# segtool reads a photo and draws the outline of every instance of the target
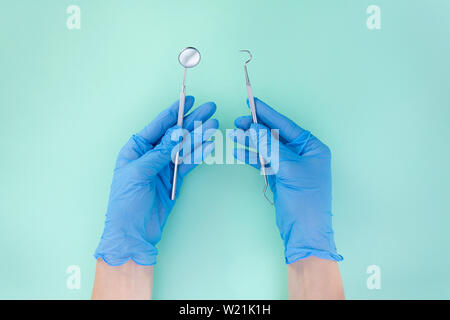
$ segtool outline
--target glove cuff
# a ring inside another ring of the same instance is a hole
[[[150,257],[144,258],[132,256],[119,258],[110,256],[111,255],[103,255],[95,252],[94,257],[97,261],[100,258],[106,263],[111,266],[120,266],[124,264],[130,260],[134,261],[136,264],[144,266],[152,266],[156,264],[156,256],[154,257]]]
[[[156,265],[156,257],[159,251],[154,246],[149,243],[132,243],[129,241],[125,241],[107,240],[102,238],[94,255],[95,259],[102,258],[109,266],[120,266],[131,260],[140,265],[147,266]]]
[[[311,256],[314,256],[319,258],[324,259],[330,260],[338,262],[343,260],[342,256],[334,252],[325,251],[313,249],[299,249],[294,252],[296,253],[291,253],[288,255],[286,251],[285,260],[286,264],[290,264],[299,260],[307,258]]]

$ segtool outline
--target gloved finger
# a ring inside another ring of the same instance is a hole
[[[116,163],[116,169],[121,167],[138,158],[153,148],[153,145],[157,143],[170,127],[175,125],[178,117],[179,99],[168,108],[164,110],[143,129],[139,133],[132,136],[119,152]],[[194,103],[194,96],[186,96],[184,112],[187,113],[192,107]]]
[[[219,123],[217,119],[210,119],[203,123],[202,122],[201,126],[198,126],[185,137],[183,143],[179,146],[182,151],[182,162],[186,163],[190,163],[192,160],[192,154],[196,148],[204,142],[208,140],[216,133],[219,126]]]
[[[249,165],[261,172],[261,166],[258,155],[256,152],[246,149],[240,148],[236,148],[238,149],[234,149],[234,153],[233,154],[236,159],[241,162]],[[272,169],[266,167],[266,174],[268,174],[267,178],[270,186],[272,190],[273,190],[275,183],[276,176],[272,173]]]
[[[269,163],[272,161],[271,159],[278,161],[279,148],[281,144],[278,140],[271,132],[268,128],[261,124],[255,124],[251,123],[249,130],[244,131],[241,129],[236,129],[232,131],[228,131],[228,135],[230,139],[239,144],[248,148],[256,149],[257,153],[261,155],[265,161],[265,163]],[[272,150],[272,144],[274,147]]]
[[[208,120],[215,112],[216,110],[216,106],[214,102],[208,102],[204,104],[197,108],[188,115],[184,117],[183,124],[183,128],[187,131],[191,131],[193,130],[195,125],[198,125],[199,121],[201,123]],[[159,141],[155,142],[159,144]]]
[[[317,138],[313,137],[309,131],[304,130],[297,138],[287,144],[285,139],[280,139],[282,144],[286,144],[287,147],[296,154],[300,155],[304,154],[307,150],[313,149],[314,144],[312,143],[313,139],[317,140]],[[235,124],[239,129],[246,130],[250,128],[253,123],[252,116],[242,116],[235,119]],[[264,124],[261,120],[259,124]],[[276,137],[274,132],[271,133]],[[248,146],[248,142],[244,145]]]
[[[248,130],[253,122],[253,120],[251,116],[241,116],[237,118],[236,118],[234,122],[237,128],[239,128],[243,130]],[[273,135],[278,139],[280,139],[280,137],[278,133],[279,132],[272,132]],[[260,119],[258,119],[258,123],[265,125],[267,128],[267,125]],[[281,139],[284,142],[282,143],[286,143],[286,140],[282,138]]]
[[[203,104],[194,110],[188,115],[184,117],[183,124],[183,128],[191,132],[194,128],[195,123],[201,121],[202,123],[206,121],[211,118],[211,116],[215,113],[216,109],[216,104],[213,102],[208,102]]]
[[[178,126],[174,126],[167,131],[162,138],[160,143],[153,149],[149,151],[139,158],[133,162],[133,165],[139,166],[148,176],[153,176],[157,174],[166,166],[172,161],[172,150],[177,147],[183,136],[183,129]],[[178,139],[173,139],[173,137],[178,137]]]
[[[262,156],[265,163],[271,162],[270,161],[269,149],[271,151],[273,150],[271,148],[273,140],[276,138],[272,135],[267,127],[263,125],[258,123],[259,124],[252,124],[247,132],[250,137],[251,142],[257,150],[258,154]],[[276,152],[280,152],[277,149]]]
[[[243,131],[245,130],[239,128],[232,130],[227,130],[227,132],[228,138],[237,143],[243,146],[247,147],[256,148],[256,146],[253,142],[253,141],[250,137],[248,130]]]
[[[168,129],[172,127],[177,123],[179,103],[179,99],[168,108],[164,110],[152,121],[143,129],[137,134],[146,140],[147,140],[149,144],[155,145],[165,134]],[[192,107],[194,103],[194,96],[186,96],[185,99],[184,114],[187,114]]]
[[[198,139],[201,142],[210,138],[216,131],[219,124],[216,119],[209,119],[202,125],[201,130],[194,131],[185,136],[187,130],[176,126],[168,130],[161,140],[161,142],[152,150],[147,153],[137,160],[140,164],[144,164],[149,171],[149,175],[156,174],[172,161],[172,157],[175,153],[173,152],[176,147],[179,150],[185,150],[185,144],[189,144],[186,150],[193,150],[193,144],[197,143]],[[200,135],[200,137],[194,139],[194,135]],[[185,157],[190,156],[190,152],[188,152]],[[183,142],[179,143],[183,137],[184,136]],[[178,140],[172,138],[177,136]],[[174,130],[181,130],[178,132]]]
[[[140,136],[135,134],[130,138],[120,151],[116,161],[116,165],[115,168],[117,169],[138,158],[153,148],[153,146],[147,142],[148,141]]]
[[[277,174],[280,164],[280,159],[287,161],[294,161],[298,160],[298,154],[291,148],[287,146],[277,139],[268,128],[263,125],[258,123],[259,124],[252,124],[248,132],[253,144],[257,146],[256,150],[259,156],[261,156],[265,167],[270,167],[270,169],[266,170],[266,174],[271,175]],[[304,131],[305,133],[309,133],[308,131]]]
[[[237,118],[236,118],[234,122],[235,126],[240,129],[244,130],[248,130],[253,122],[252,117],[250,116],[241,116]]]
[[[233,151],[233,156],[239,161],[243,163],[248,164],[257,169],[260,170],[261,166],[258,155],[257,153],[248,149],[240,148],[235,148]]]
[[[173,123],[171,126],[175,125],[178,115],[178,101],[169,108],[165,110],[161,113],[145,128],[138,134],[132,136],[119,153],[116,163],[116,169],[138,158],[152,148],[154,144],[158,143],[162,135],[153,133],[155,141],[147,139],[151,134],[151,131],[155,132],[159,130],[166,130],[166,126],[168,122],[159,123],[163,117],[172,118],[169,123]],[[212,102],[208,102],[195,109],[195,110],[188,115],[184,117],[183,125],[188,131],[192,131],[194,127],[194,123],[197,121],[203,122],[209,119],[216,111],[216,105]],[[191,96],[187,96],[185,104],[185,113],[191,109],[195,99]],[[176,117],[174,116],[176,112]]]
[[[286,143],[290,143],[300,136],[305,130],[299,126],[293,121],[283,115],[279,113],[262,101],[255,97],[255,102],[257,117],[264,124],[271,129],[278,129],[280,136]],[[247,106],[248,104],[248,98],[247,100]]]
[[[261,161],[265,170],[260,172],[269,176],[277,175],[280,163],[280,152],[288,159],[291,159],[294,154],[290,151],[270,132],[268,128],[260,124],[252,124],[247,133],[250,137],[252,148],[256,149],[255,151],[247,149],[237,148],[234,149],[234,154],[237,159],[258,169],[261,169]]]
[[[192,163],[183,163],[179,166],[178,171],[179,174],[181,178],[183,178],[196,167],[201,163],[203,162],[203,160],[211,154],[215,148],[215,143],[212,141],[207,141],[202,144],[203,145],[198,146],[194,152],[193,151],[194,157]]]

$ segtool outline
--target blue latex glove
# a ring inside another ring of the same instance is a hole
[[[258,123],[253,125],[251,116],[238,117],[235,121],[236,127],[246,131],[245,135],[250,138],[245,139],[244,134],[235,134],[234,140],[244,146],[257,149],[263,156],[265,163],[278,169],[268,176],[269,184],[274,196],[274,203],[276,210],[276,222],[285,245],[285,259],[288,264],[310,256],[339,261],[343,259],[336,251],[332,226],[331,163],[331,154],[329,148],[310,133],[299,126],[291,120],[280,114],[260,100],[255,99]],[[279,157],[278,166],[269,163],[271,146],[271,139],[277,139],[279,146]],[[235,149],[235,157],[242,162],[251,163],[250,159],[260,159],[251,150],[247,149],[242,153]],[[279,136],[272,135],[269,129],[279,129]],[[253,167],[260,169],[259,160],[253,162]]]
[[[138,134],[132,136],[119,153],[117,160],[111,187],[104,231],[97,249],[94,255],[96,259],[101,258],[110,265],[114,266],[121,265],[131,259],[139,265],[155,265],[158,251],[155,246],[161,238],[161,233],[165,223],[176,201],[170,200],[174,166],[171,155],[174,147],[180,148],[179,140],[173,140],[172,134],[176,129],[181,130],[176,124],[178,112],[178,101],[161,113]],[[210,118],[215,112],[216,108],[214,103],[210,102],[202,105],[185,117],[183,127],[190,132],[190,140],[185,138],[185,142],[190,141],[190,151],[183,154],[182,159],[190,157],[190,162],[180,164],[178,168],[177,195],[184,177],[214,149],[214,142],[207,141],[218,127],[218,121]],[[198,139],[193,138],[194,121],[202,121],[202,131],[196,130],[203,136]],[[185,100],[185,114],[192,108],[195,99],[191,96],[187,96]],[[203,148],[195,153],[194,148]]]

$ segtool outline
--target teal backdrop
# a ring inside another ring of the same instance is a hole
[[[450,0],[419,1],[407,0],[213,1],[0,0],[0,299],[89,299],[95,272],[93,253],[101,236],[116,154],[127,139],[178,98],[184,69],[177,62],[178,51],[187,46],[196,46],[203,56],[200,65],[188,73],[188,93],[195,96],[196,104],[215,100],[221,131],[232,128],[234,117],[248,114],[241,49],[251,49],[254,58],[248,67],[256,95],[318,136],[333,152],[333,206],[337,248],[345,259],[340,266],[348,299],[450,299],[450,231],[449,163],[450,115]],[[155,270],[154,298],[159,299],[236,298],[287,299],[287,268],[284,263],[282,243],[275,224],[274,209],[261,197],[262,179],[255,170],[244,165],[202,165],[186,178],[180,197],[165,227]],[[381,30],[368,30],[366,7],[374,4],[381,8]],[[78,5],[81,10],[81,30],[69,30],[66,25],[68,5]],[[369,290],[367,268],[373,264],[381,269],[381,289]],[[73,264],[81,269],[81,288],[69,290],[67,268]]]

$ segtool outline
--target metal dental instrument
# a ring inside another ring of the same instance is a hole
[[[248,50],[240,50],[240,52],[244,52],[248,53],[250,57],[244,64],[244,69],[246,81],[246,86],[248,97],[253,123],[258,123],[257,119],[256,110],[252,88],[249,78],[247,69],[247,65],[252,59],[252,55],[250,51]],[[267,192],[268,184],[268,179],[266,173],[265,166],[265,162],[260,152],[259,154],[259,158],[261,166],[261,171],[264,177],[265,183],[263,191],[263,194],[266,199],[269,203],[273,204],[272,200],[270,200],[266,193]]]
[[[180,95],[177,125],[181,127],[183,126],[184,111],[185,101],[185,86],[187,69],[195,67],[200,61],[200,55],[199,51],[195,48],[191,47],[187,47],[181,51],[178,57],[179,62],[184,68],[184,74],[182,88]],[[171,196],[171,200],[175,200],[176,188],[178,167],[179,163],[179,150],[178,150],[175,157],[174,164],[174,173],[172,187]]]

